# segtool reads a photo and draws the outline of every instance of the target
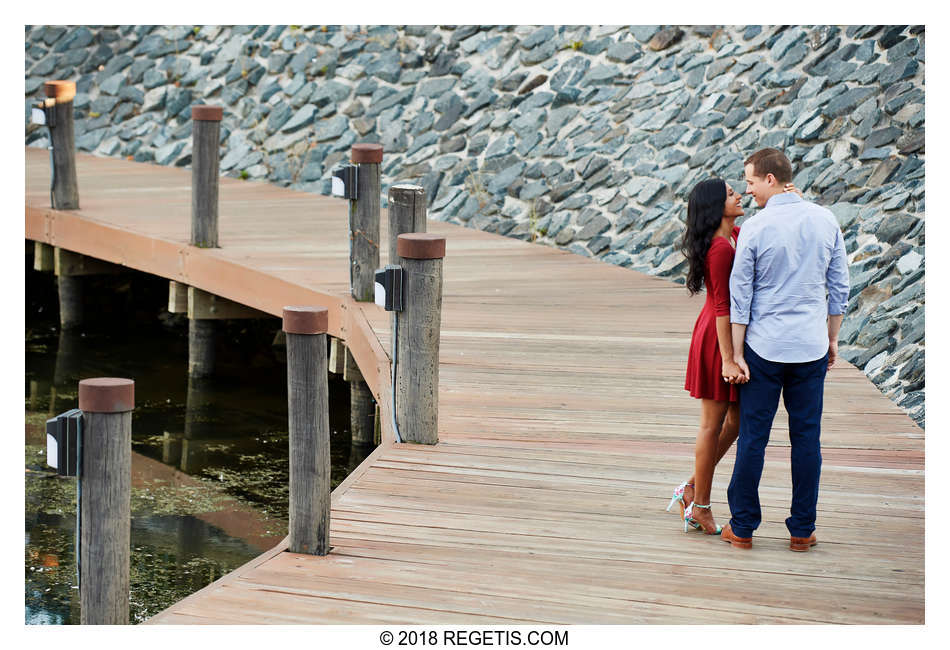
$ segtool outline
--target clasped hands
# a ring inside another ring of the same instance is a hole
[[[750,378],[750,372],[748,366],[743,358],[737,358],[731,361],[727,360],[723,360],[722,369],[723,380],[727,383],[732,384],[743,384],[748,382]]]

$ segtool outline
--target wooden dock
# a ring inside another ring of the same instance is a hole
[[[919,624],[924,623],[924,433],[852,366],[842,361],[827,377],[823,434],[823,467],[817,529],[819,544],[809,553],[790,553],[784,520],[790,500],[790,469],[784,409],[777,416],[761,486],[764,520],[748,552],[695,532],[684,534],[679,516],[664,511],[673,487],[689,475],[700,406],[682,389],[690,332],[703,298],[689,298],[683,286],[554,249],[439,222],[429,222],[429,230],[447,237],[441,342],[439,445],[392,444],[389,429],[389,313],[348,299],[347,211],[342,201],[234,179],[222,179],[220,191],[220,249],[189,248],[190,175],[187,170],[78,155],[81,210],[55,213],[49,209],[47,151],[26,148],[26,237],[179,281],[278,316],[285,304],[319,304],[330,308],[330,334],[346,339],[384,413],[384,442],[333,494],[330,556],[316,557],[288,553],[284,543],[154,617],[149,623],[564,624],[794,623]],[[730,452],[718,469],[713,487],[713,511],[724,524],[729,513],[725,495],[734,456]]]

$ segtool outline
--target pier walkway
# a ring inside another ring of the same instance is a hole
[[[617,623],[924,623],[924,433],[857,370],[843,361],[827,377],[823,434],[823,467],[815,549],[807,553],[790,553],[784,521],[790,499],[790,471],[785,410],[777,415],[761,485],[764,519],[751,550],[741,551],[701,533],[684,534],[680,517],[664,511],[672,488],[690,474],[699,405],[682,389],[690,332],[703,298],[689,298],[683,286],[566,252],[439,222],[428,222],[429,230],[446,236],[440,367],[439,445],[392,444],[389,428],[389,313],[348,298],[347,210],[342,201],[224,177],[220,186],[220,249],[189,248],[190,170],[77,155],[81,210],[59,213],[49,210],[47,151],[26,148],[26,237],[195,286],[278,316],[285,304],[321,304],[330,309],[330,334],[346,339],[383,411],[383,443],[332,495],[331,553],[324,558],[293,554],[282,544],[152,618],[149,623],[576,624]],[[718,468],[713,488],[713,513],[725,524],[728,509],[725,494],[734,455],[731,451]]]

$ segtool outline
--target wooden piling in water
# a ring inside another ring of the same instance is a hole
[[[218,204],[220,124],[223,114],[222,108],[217,106],[199,105],[192,107],[193,133],[192,168],[192,200],[191,245],[204,248],[218,247]]]
[[[57,287],[59,302],[60,325],[62,330],[75,329],[83,324],[83,305],[82,280],[81,276],[59,275],[57,279]]]
[[[204,378],[213,374],[215,362],[214,320],[207,319],[189,318],[189,344],[188,373],[191,378]]]
[[[83,414],[80,527],[80,592],[82,624],[120,625],[129,624],[130,500],[131,476],[131,422],[134,405],[134,383],[131,379],[113,378],[98,378],[79,381],[78,405]]]
[[[365,381],[354,358],[347,348],[345,356],[344,380],[348,382],[350,389],[350,419],[351,441],[353,445],[365,447],[372,445],[375,426],[376,413],[374,396]]]
[[[75,156],[75,141],[73,101],[76,93],[76,85],[74,81],[56,80],[44,83],[44,92],[52,105],[46,111],[51,114],[50,129],[52,147],[52,168],[51,191],[52,209],[65,210],[79,209],[79,198]]]
[[[398,184],[391,187],[388,194],[389,234],[389,264],[400,264],[397,249],[398,236],[407,233],[426,233],[426,199],[424,187],[411,184]]]
[[[352,145],[351,154],[352,162],[357,165],[357,198],[350,201],[349,214],[350,236],[350,276],[351,294],[357,301],[372,302],[374,298],[375,271],[379,266],[380,212],[380,171],[379,166],[382,161],[383,148],[381,144],[367,143]]]
[[[328,324],[328,309],[321,307],[289,306],[283,308],[283,330],[286,334],[288,377],[288,412],[290,447],[289,551],[324,556],[329,552],[330,500],[330,454],[328,398],[327,351],[326,333]]]
[[[439,355],[443,274],[443,260],[445,253],[445,238],[439,235],[424,233],[400,234],[397,244],[397,254],[405,271],[405,297],[404,310],[397,315],[395,403],[396,422],[403,441],[434,445],[438,440],[438,413]]]

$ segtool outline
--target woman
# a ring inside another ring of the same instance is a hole
[[[691,526],[708,534],[719,534],[722,528],[716,525],[710,506],[711,483],[715,466],[737,438],[739,427],[738,392],[736,384],[744,380],[739,367],[734,363],[730,321],[729,281],[739,230],[735,225],[736,218],[745,214],[740,203],[741,196],[721,179],[713,178],[697,183],[688,199],[686,231],[682,243],[682,250],[689,263],[686,285],[691,296],[698,293],[705,283],[707,294],[705,303],[695,323],[688,360],[685,387],[692,396],[701,400],[701,417],[695,452],[695,472],[691,478],[676,488],[667,511],[679,501],[684,519],[684,530]]]

